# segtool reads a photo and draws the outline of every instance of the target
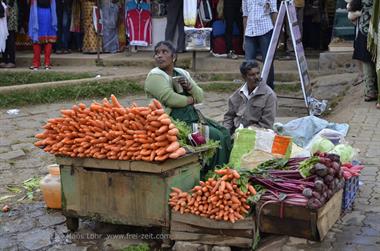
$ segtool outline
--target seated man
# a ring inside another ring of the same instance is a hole
[[[265,83],[261,81],[260,74],[260,69],[258,63],[254,61],[244,61],[240,67],[240,71],[245,82],[245,84],[233,93],[228,102],[228,110],[225,114],[223,124],[229,130],[231,135],[235,132],[234,131],[242,125],[244,128],[252,125],[256,127],[271,129],[273,125],[276,114],[277,106],[277,97],[273,90]]]

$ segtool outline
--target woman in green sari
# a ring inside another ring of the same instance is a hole
[[[209,163],[204,172],[218,165],[222,165],[228,162],[231,149],[231,139],[227,129],[212,120],[202,117],[198,111],[194,108],[194,104],[203,102],[203,91],[191,77],[189,73],[183,69],[174,67],[177,57],[175,48],[170,41],[161,41],[155,46],[154,53],[154,58],[158,66],[150,71],[145,82],[145,91],[148,95],[157,99],[165,106],[165,111],[173,118],[185,122],[190,125],[201,122],[208,125],[209,129],[209,138],[220,142],[220,147],[213,158]],[[173,82],[173,77],[178,80]]]

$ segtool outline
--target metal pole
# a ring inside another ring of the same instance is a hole
[[[103,65],[102,61],[100,57],[100,31],[98,30],[96,34],[96,38],[97,54],[96,64],[97,66],[101,66]],[[101,11],[100,5],[101,7],[100,0],[97,0],[96,2],[98,10]]]
[[[196,70],[196,51],[192,51],[192,69],[194,73]]]

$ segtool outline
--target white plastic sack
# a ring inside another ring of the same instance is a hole
[[[185,26],[195,27],[197,16],[197,0],[184,0],[183,10],[184,22]]]
[[[185,36],[186,50],[191,51],[209,51],[211,47],[210,46],[210,40],[212,29],[213,28],[195,28],[185,27]]]
[[[332,123],[314,116],[308,116],[300,118],[296,119],[289,122],[284,125],[280,123],[275,123],[274,128],[278,134],[283,135],[289,136],[293,138],[293,142],[297,144],[298,146],[305,147],[315,135],[323,129],[328,128],[340,132],[344,136],[346,136],[350,125],[343,123],[344,124]]]

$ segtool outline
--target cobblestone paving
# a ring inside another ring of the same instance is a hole
[[[362,185],[353,211],[346,214],[333,228],[322,243],[312,242],[302,239],[290,237],[280,237],[273,241],[271,246],[263,249],[268,250],[380,250],[380,182],[379,162],[380,158],[380,133],[377,129],[380,125],[380,111],[375,109],[374,103],[366,103],[359,101],[351,103],[352,109],[335,118],[331,117],[331,121],[350,123],[351,127],[348,139],[354,146],[361,149],[360,157],[366,166],[361,177]],[[71,107],[74,103],[57,103],[55,104],[34,106],[21,108],[19,115],[8,115],[5,110],[0,110],[0,196],[11,194],[6,189],[6,184],[19,184],[26,179],[35,176],[42,176],[47,173],[46,166],[54,162],[54,157],[33,146],[34,136],[41,128],[48,118],[57,117],[61,108]],[[0,250],[88,250],[92,250],[97,244],[96,240],[90,239],[84,242],[79,242],[69,238],[69,232],[64,224],[64,218],[59,211],[46,210],[42,201],[29,204],[19,205],[9,213],[0,215]],[[208,116],[220,121],[226,108],[226,99],[229,94],[213,93],[207,93],[205,102],[201,109]],[[134,96],[120,100],[125,105],[132,101],[141,104],[146,104],[144,96]],[[94,229],[82,223],[78,232],[85,233],[94,233]],[[101,248],[94,250],[112,250],[106,248],[106,245],[115,247],[116,240],[112,243],[103,240]],[[85,103],[90,104],[88,99]]]

